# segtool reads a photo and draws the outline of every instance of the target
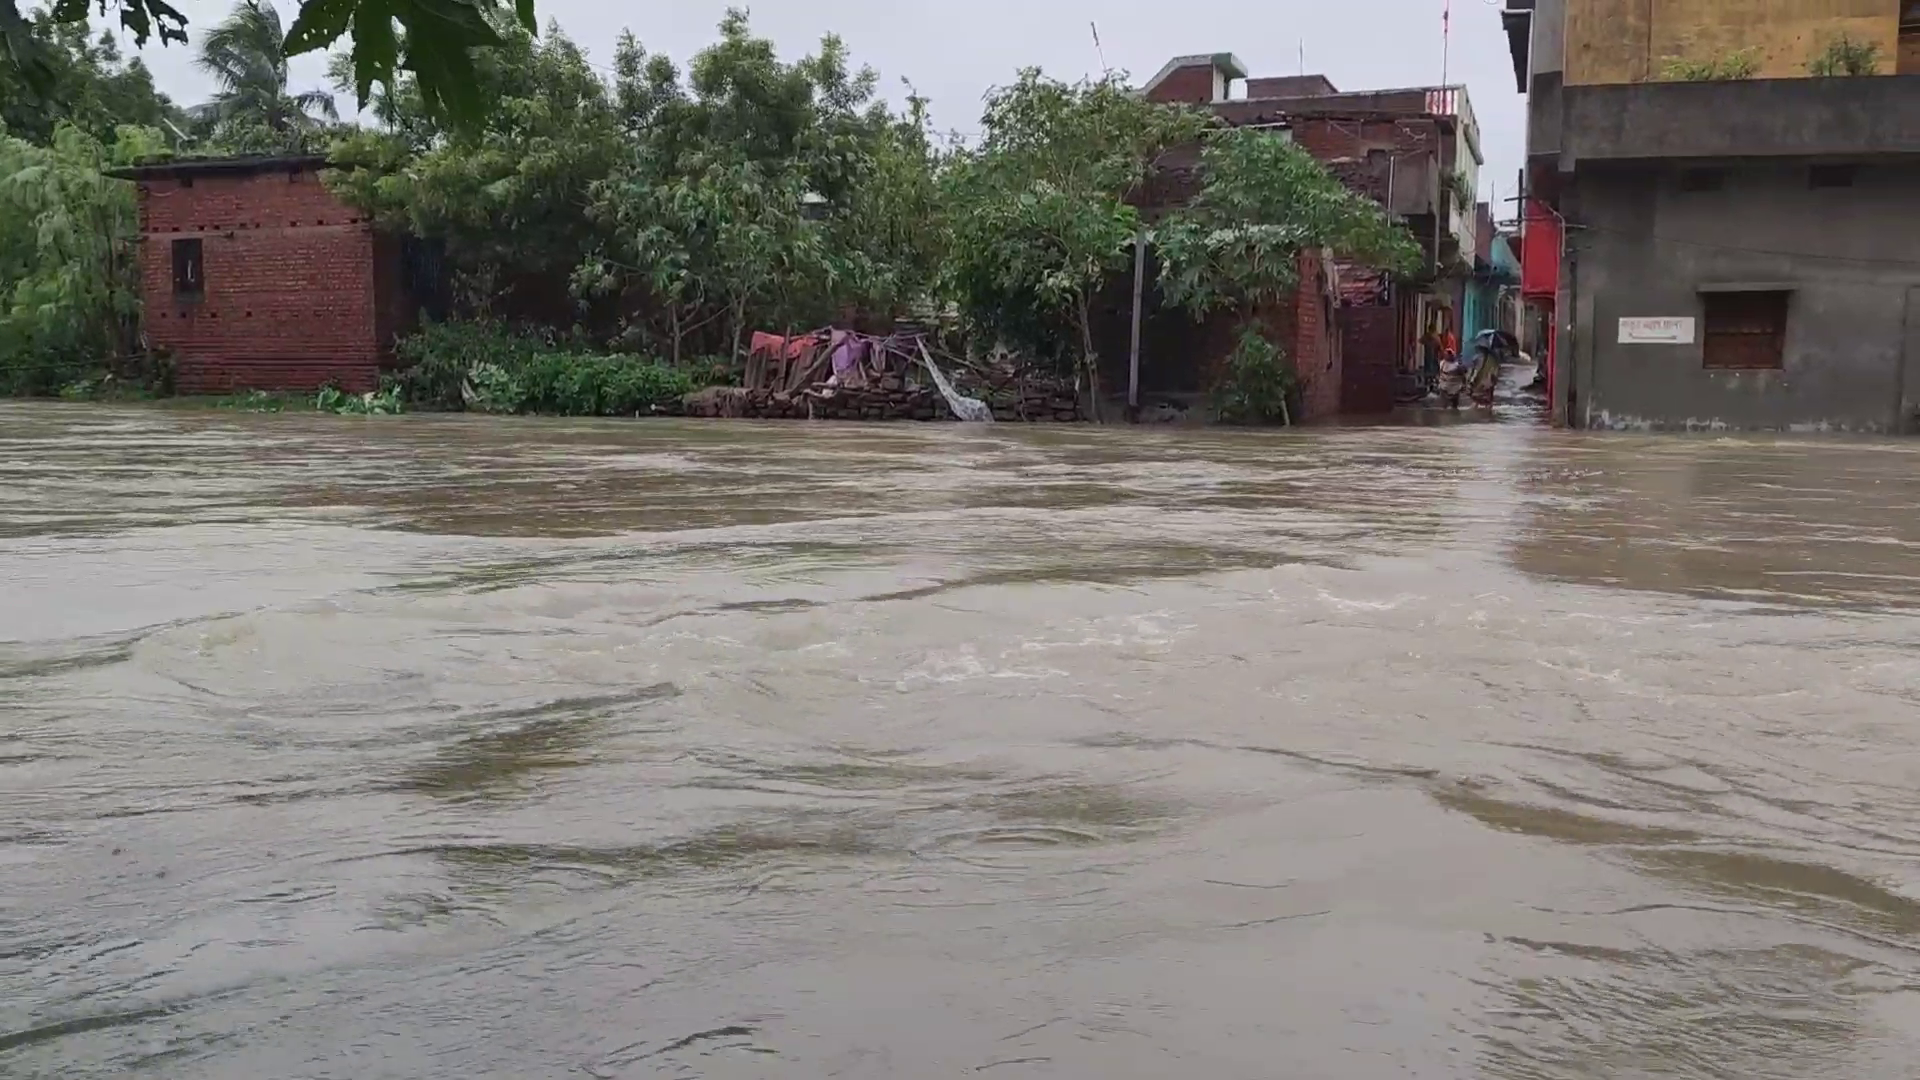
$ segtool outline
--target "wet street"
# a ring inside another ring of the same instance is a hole
[[[1585,435],[1504,423],[1272,432],[266,415],[0,403],[0,1077],[224,1080],[743,1077],[1367,1080],[1374,1078],[1911,1078],[1920,1055],[1920,442]]]

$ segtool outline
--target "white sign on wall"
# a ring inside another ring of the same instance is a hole
[[[1618,343],[1623,344],[1658,344],[1681,345],[1693,344],[1695,340],[1695,319],[1691,317],[1624,317],[1619,319]]]

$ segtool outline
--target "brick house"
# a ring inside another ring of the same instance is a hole
[[[1335,263],[1323,286],[1333,302],[1330,350],[1340,389],[1333,411],[1351,413],[1385,412],[1393,407],[1395,381],[1420,363],[1418,342],[1425,327],[1437,319],[1458,318],[1466,269],[1473,265],[1476,230],[1474,193],[1482,160],[1476,123],[1464,87],[1427,87],[1342,93],[1322,74],[1248,79],[1244,66],[1230,54],[1203,54],[1170,60],[1142,91],[1151,100],[1205,107],[1230,124],[1279,130],[1325,165],[1350,188],[1375,200],[1406,225],[1422,249],[1426,269],[1411,285],[1385,283],[1364,268]],[[1155,193],[1155,203],[1179,198],[1175,191]],[[1244,96],[1234,96],[1235,85],[1244,81]],[[1313,415],[1323,415],[1324,402],[1315,404]],[[1192,162],[1174,162],[1175,174]]]
[[[1235,347],[1241,325],[1237,314],[1215,313],[1198,322],[1184,310],[1166,306],[1159,298],[1157,258],[1147,255],[1140,356],[1140,388],[1144,408],[1161,401],[1192,405],[1204,402],[1218,383],[1226,357]],[[1301,254],[1298,286],[1289,298],[1258,315],[1292,362],[1301,393],[1294,421],[1320,420],[1340,412],[1340,343],[1335,333],[1335,277],[1331,264],[1318,252]],[[1128,386],[1131,345],[1132,280],[1130,275],[1110,281],[1094,303],[1094,334],[1103,388],[1117,392]],[[1154,100],[1198,100],[1225,93],[1229,84],[1245,74],[1236,58],[1222,54],[1178,59],[1166,66],[1144,92]],[[1153,222],[1197,191],[1198,147],[1174,151],[1163,158],[1153,179],[1132,198],[1146,221]]]
[[[175,357],[177,387],[181,393],[223,393],[242,389],[310,391],[330,383],[353,392],[372,390],[391,359],[392,341],[412,322],[416,309],[408,288],[401,239],[377,232],[369,219],[336,198],[321,182],[322,156],[251,156],[148,163],[109,172],[138,185],[144,327],[148,345]]]

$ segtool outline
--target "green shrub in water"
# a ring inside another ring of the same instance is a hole
[[[1219,419],[1224,423],[1254,425],[1291,422],[1289,401],[1298,386],[1295,374],[1283,351],[1263,334],[1258,323],[1249,323],[1241,332],[1236,346],[1226,359],[1224,374],[1214,392]]]
[[[316,396],[315,406],[318,411],[330,412],[342,415],[390,415],[404,412],[404,404],[398,387],[393,385],[385,386],[376,391],[359,394],[351,394],[331,385],[322,388]]]
[[[628,416],[644,414],[671,404],[697,387],[694,375],[645,357],[568,349],[541,335],[513,331],[491,323],[448,323],[430,325],[400,342],[395,352],[405,367],[395,382],[408,405],[420,409],[460,409],[490,413],[537,413],[579,416]]]

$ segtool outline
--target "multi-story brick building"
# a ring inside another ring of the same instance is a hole
[[[174,355],[178,388],[185,393],[218,393],[241,389],[312,390],[329,383],[354,392],[372,389],[390,358],[392,342],[414,316],[399,239],[378,233],[368,218],[337,200],[320,181],[321,157],[235,157],[163,162],[116,170],[111,174],[139,184],[145,334],[151,347]]]
[[[1354,413],[1385,412],[1393,406],[1395,380],[1423,363],[1419,344],[1425,330],[1443,322],[1458,330],[1465,283],[1474,265],[1476,236],[1475,197],[1482,158],[1477,125],[1464,87],[1426,87],[1342,93],[1323,75],[1253,78],[1231,53],[1178,57],[1163,67],[1143,90],[1150,100],[1204,106],[1230,124],[1281,130],[1354,189],[1373,198],[1409,228],[1423,250],[1424,270],[1407,282],[1387,283],[1360,267],[1332,263],[1324,284],[1333,303],[1324,324],[1339,388],[1327,411]],[[1317,344],[1306,340],[1293,346],[1310,354]],[[1319,358],[1309,355],[1305,366],[1319,369]]]
[[[1520,91],[1529,95],[1522,280],[1530,304],[1552,315],[1555,418],[1576,427],[1920,430],[1920,96],[1920,0],[1509,0],[1504,15]]]

